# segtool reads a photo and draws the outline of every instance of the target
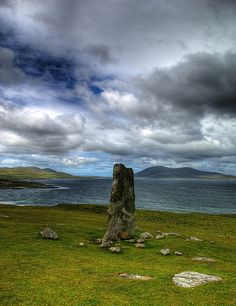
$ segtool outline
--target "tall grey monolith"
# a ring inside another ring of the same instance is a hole
[[[135,225],[135,218],[134,214],[135,210],[134,178],[134,176],[132,168],[127,168],[122,164],[115,164],[113,170],[113,179],[111,195],[110,204],[108,208],[108,223],[107,230],[103,238],[102,246],[105,247],[110,245],[110,241],[115,240],[132,238],[133,234]]]

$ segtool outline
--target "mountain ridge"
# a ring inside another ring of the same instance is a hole
[[[236,176],[223,174],[218,172],[213,172],[198,170],[190,167],[172,168],[161,166],[154,166],[145,169],[136,173],[135,176],[137,177],[158,178],[183,178],[192,179],[196,178],[201,179],[236,179]]]

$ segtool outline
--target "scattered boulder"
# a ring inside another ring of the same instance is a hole
[[[158,234],[157,236],[156,234],[156,238],[155,236],[156,240],[165,239],[165,236],[164,235]]]
[[[44,238],[48,239],[57,240],[59,238],[56,232],[54,232],[51,228],[47,227],[45,228],[44,229],[44,230],[40,232],[40,233],[43,239]]]
[[[222,278],[217,276],[204,274],[196,272],[187,271],[177,274],[176,273],[172,279],[172,280],[175,284],[175,285],[186,288],[190,288],[201,285],[202,284],[215,281],[219,281],[223,279]]]
[[[140,234],[140,239],[144,239],[153,238],[153,235],[150,233],[148,232],[144,232]]]
[[[182,256],[184,254],[182,252],[176,251],[173,253],[178,256]]]
[[[186,238],[186,241],[200,241],[198,242],[202,241],[203,241],[203,240],[193,236],[189,236],[191,237]]]
[[[121,253],[121,247],[115,246],[117,247],[110,247],[109,250],[113,253]]]
[[[170,251],[169,248],[164,248],[166,249],[162,249],[161,248],[160,253],[165,256],[167,255],[170,255]]]
[[[122,164],[115,164],[113,170],[113,179],[111,195],[110,204],[108,208],[108,225],[107,230],[103,238],[102,244],[103,248],[109,246],[109,241],[115,240],[132,238],[135,227],[135,205],[134,182],[134,176],[132,168],[127,168]]]
[[[140,275],[132,274],[122,273],[120,274],[119,275],[120,278],[129,279],[138,280],[142,280],[146,281],[147,280],[151,280],[152,278],[153,277]]]
[[[145,239],[137,239],[137,241],[135,242],[140,243],[144,243],[145,241]]]
[[[84,242],[80,242],[79,245],[81,247],[85,246],[85,243]]]
[[[135,246],[137,248],[145,248],[145,244],[141,243],[136,243]]]
[[[101,244],[102,243],[102,239],[101,238],[97,238],[99,239],[96,239],[96,244]]]
[[[216,261],[212,259],[207,257],[195,257],[191,259],[194,261],[209,262],[214,262]]]
[[[163,236],[175,236],[179,237],[182,236],[178,233],[172,232],[168,232],[166,233],[162,233]]]

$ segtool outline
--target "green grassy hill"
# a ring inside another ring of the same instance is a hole
[[[106,220],[106,207],[89,205],[60,206],[51,208],[45,207],[21,207],[0,205],[0,301],[0,305],[78,305],[82,306],[89,305],[135,305],[207,306],[218,305],[227,306],[236,304],[235,284],[236,218],[232,215],[181,214],[174,213],[143,211],[137,211],[137,224],[136,237],[143,231],[148,231],[155,235],[157,230],[180,233],[181,237],[170,236],[162,240],[149,239],[145,249],[138,249],[128,242],[121,242],[122,246],[126,247],[122,254],[115,254],[101,248],[95,242],[96,238],[101,238],[105,232]],[[193,271],[221,276],[223,281],[206,284],[191,289],[176,287],[171,280],[173,275],[185,271]],[[60,239],[56,241],[45,240],[40,237],[39,233],[45,226],[49,226],[58,233]],[[152,280],[144,281],[120,279],[117,273],[131,273],[152,276]],[[165,257],[159,253],[160,249],[165,247],[183,252],[183,256],[170,255]],[[206,256],[216,260],[212,263],[195,262],[191,259],[196,256]],[[186,241],[185,237],[192,235],[205,240],[201,242],[193,241]],[[83,247],[78,246],[81,241],[87,244]]]
[[[29,180],[34,179],[70,179],[77,178],[77,176],[75,176],[62,172],[58,172],[49,168],[43,169],[36,167],[17,167],[15,168],[0,168],[0,178],[9,179]]]

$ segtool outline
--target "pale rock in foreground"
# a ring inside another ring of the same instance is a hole
[[[43,239],[44,238],[48,239],[57,240],[58,238],[58,237],[57,233],[52,230],[51,228],[47,227],[45,228],[44,229],[41,233],[40,231],[40,233]]]
[[[148,232],[144,232],[140,234],[140,239],[144,239],[153,238],[153,235],[150,233]]]
[[[178,233],[172,232],[165,232],[161,234],[164,236],[176,236],[178,237],[182,236]]]
[[[176,251],[173,253],[177,256],[182,256],[184,254],[182,252]]]
[[[165,236],[164,235],[158,234],[157,236],[156,234],[156,238],[155,236],[156,240],[165,239]]]
[[[137,241],[135,242],[140,243],[144,243],[145,241],[145,239],[137,239]]]
[[[170,255],[170,251],[169,248],[165,248],[167,249],[162,249],[161,248],[160,253],[165,256],[167,255]]]
[[[135,246],[137,248],[145,248],[145,244],[141,243],[136,243]]]
[[[80,242],[79,245],[81,247],[85,246],[85,243],[84,242]]]
[[[214,262],[216,261],[212,259],[207,257],[196,257],[192,258],[193,261],[197,261],[208,262]]]
[[[177,274],[175,274],[171,281],[173,281],[175,285],[186,288],[190,288],[204,284],[210,282],[218,281],[222,280],[222,278],[217,276],[204,274],[196,272],[187,271]]]
[[[121,278],[127,279],[142,280],[146,280],[144,281],[148,280],[150,280],[153,278],[149,276],[138,275],[132,274],[121,273],[123,274],[119,274],[120,279]]]
[[[191,237],[186,238],[186,241],[200,241],[198,242],[202,241],[203,241],[203,240],[193,236],[189,236]]]
[[[110,247],[109,250],[113,253],[121,253],[121,248],[119,247]]]

